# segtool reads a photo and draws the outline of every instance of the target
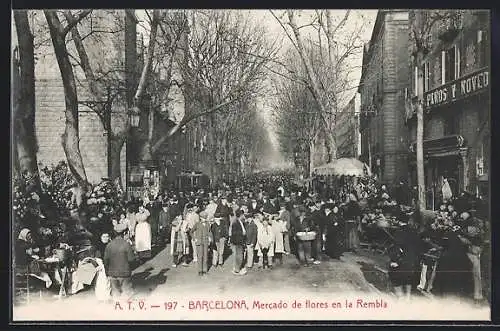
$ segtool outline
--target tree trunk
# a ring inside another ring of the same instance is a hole
[[[309,178],[311,178],[313,173],[314,167],[314,160],[315,148],[315,144],[314,140],[310,142],[309,156],[309,160],[308,173],[307,173]]]
[[[63,32],[60,21],[55,11],[45,10],[44,13],[48,23],[49,29],[62,79],[65,97],[65,124],[66,122],[65,130],[61,137],[62,139],[62,144],[67,160],[69,168],[72,174],[80,187],[85,191],[88,187],[88,182],[80,150],[79,141],[78,110],[78,102],[76,84],[73,69],[69,59],[68,53],[65,42],[65,35]]]
[[[333,133],[327,133],[326,136],[326,140],[328,153],[327,158],[328,156],[328,161],[326,162],[331,162],[336,159],[337,159],[337,145],[336,140]]]
[[[121,170],[121,152],[124,144],[126,140],[126,136],[121,134],[113,134],[110,140],[111,146],[110,150],[111,154],[109,159],[111,163],[111,177],[110,179],[114,181],[117,180],[121,183],[119,184],[122,185]]]
[[[424,128],[423,94],[423,72],[422,63],[423,55],[420,51],[417,57],[418,78],[417,95],[418,100],[417,105],[417,126],[416,149],[417,174],[418,192],[418,207],[421,212],[426,209],[425,181],[424,166],[423,144]]]
[[[423,107],[420,101],[417,107],[417,129],[416,146],[417,144],[416,152],[417,172],[418,194],[418,207],[421,211],[426,209],[425,181],[424,167],[423,144],[423,137],[424,133],[423,122]]]
[[[325,102],[324,93],[323,93],[318,80],[315,75],[311,64],[308,60],[307,54],[303,42],[294,14],[293,10],[287,10],[289,22],[295,37],[296,47],[305,69],[310,86],[310,90],[319,107],[319,114],[325,128],[326,129],[330,127],[327,118],[327,114],[331,111]],[[330,144],[331,154],[330,156],[335,160],[337,153],[337,147],[333,139],[327,139],[328,143]]]
[[[148,132],[147,139],[142,147],[141,156],[141,160],[147,162],[153,160],[153,150],[152,143],[153,145],[152,139],[153,141],[154,123],[155,125],[154,119],[155,111],[151,108],[153,107],[149,107],[148,116]]]
[[[14,17],[16,28],[19,47],[19,68],[15,62],[13,70],[14,90],[14,133],[17,158],[16,163],[20,172],[25,172],[34,176],[35,182],[35,189],[39,189],[40,185],[38,176],[37,151],[37,144],[35,124],[35,78],[34,69],[35,69],[33,36],[30,29],[27,10],[14,11]]]

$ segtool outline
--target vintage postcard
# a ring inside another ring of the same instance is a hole
[[[489,321],[491,296],[490,167],[490,11],[443,9],[255,10],[147,9],[12,10],[11,85],[12,214],[11,291],[13,322],[46,321],[367,321],[384,320]]]

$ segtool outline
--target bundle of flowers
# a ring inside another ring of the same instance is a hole
[[[35,177],[25,172],[14,178],[13,197],[13,209],[15,213],[16,218],[22,222],[27,218],[33,216],[39,215],[39,207],[40,199],[39,195],[35,192],[34,185]]]
[[[445,211],[436,211],[436,216],[433,223],[431,223],[431,228],[434,230],[443,230],[441,231],[455,230],[457,229],[456,225],[453,219],[449,213]]]
[[[69,170],[68,164],[64,161],[60,161],[56,166],[46,166],[40,169],[40,178],[42,190],[58,210],[60,212],[64,213],[75,207],[73,202],[71,188],[75,187],[77,184],[73,176]]]
[[[92,188],[87,194],[87,204],[91,212],[91,216],[100,218],[111,217],[122,211],[124,208],[124,194],[120,187],[111,181],[107,180],[103,180],[102,182]]]

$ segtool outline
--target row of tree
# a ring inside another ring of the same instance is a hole
[[[288,10],[281,13],[270,11],[282,27],[292,45],[286,54],[281,68],[273,83],[276,93],[276,101],[273,107],[280,144],[285,155],[292,156],[300,145],[305,145],[309,158],[306,168],[313,170],[315,149],[325,147],[327,156],[319,162],[329,162],[337,158],[338,145],[336,132],[340,113],[357,89],[357,83],[353,83],[352,74],[360,67],[354,62],[361,52],[363,46],[362,33],[366,19],[349,10],[345,11],[318,10],[312,11]]]
[[[305,143],[309,152],[310,164],[312,164],[314,150],[318,143],[324,143],[328,152],[326,163],[337,157],[337,147],[336,134],[338,113],[346,103],[346,96],[351,95],[353,88],[358,88],[358,83],[352,83],[351,73],[360,68],[351,62],[360,54],[363,47],[362,33],[366,20],[362,17],[357,18],[358,25],[353,26],[350,22],[354,16],[350,10],[344,12],[325,10],[306,11],[289,10],[280,12],[270,11],[282,27],[292,45],[274,83],[277,95],[274,112],[280,144],[285,154],[291,156],[299,145]],[[420,210],[426,209],[423,147],[424,125],[423,96],[424,75],[423,70],[425,56],[432,50],[431,35],[434,28],[444,22],[459,22],[461,10],[409,10],[409,38],[411,47],[410,64],[418,70],[418,81],[417,92],[408,108],[417,114],[417,132],[416,143],[418,194],[418,206]]]
[[[137,22],[134,11],[104,10],[46,10],[42,11],[14,11],[14,20],[17,37],[18,63],[13,67],[19,84],[15,86],[14,111],[15,164],[18,171],[36,175],[38,171],[35,119],[35,54],[39,57],[55,53],[65,94],[65,130],[61,141],[70,170],[83,192],[90,188],[80,150],[79,112],[82,102],[97,113],[106,129],[106,112],[111,112],[110,144],[112,179],[120,179],[120,155],[124,144],[131,133],[130,114],[148,113],[147,134],[142,143],[141,159],[145,161],[156,159],[164,143],[185,128],[192,129],[198,127],[203,131],[200,142],[206,142],[208,135],[212,154],[229,167],[234,167],[237,160],[245,159],[247,163],[258,162],[260,149],[267,139],[255,100],[263,93],[262,87],[266,76],[265,66],[276,54],[277,48],[269,42],[262,28],[255,25],[242,12],[207,10],[143,10],[144,21]],[[147,45],[132,71],[123,64],[123,53],[128,40],[136,40],[128,35],[127,26],[138,23]],[[172,117],[173,100],[172,91],[183,94],[186,103],[183,114],[176,118]],[[162,120],[168,123],[168,130],[156,133],[154,122]],[[143,102],[147,95],[149,103]]]

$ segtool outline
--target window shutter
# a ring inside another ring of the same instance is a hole
[[[446,80],[446,52],[444,51],[442,51],[441,68],[441,84],[445,84]]]
[[[428,91],[430,88],[430,66],[429,62],[425,62],[427,63],[424,63],[424,92]]]
[[[414,95],[417,96],[418,94],[418,68],[416,65],[414,68]]]
[[[487,55],[488,57],[486,45],[487,43],[487,36],[484,30],[478,30],[477,33],[477,61],[479,66],[482,67],[487,65]]]
[[[454,79],[458,79],[460,76],[460,49],[456,44],[454,47],[454,65],[455,71],[454,69],[455,76],[454,74]]]

